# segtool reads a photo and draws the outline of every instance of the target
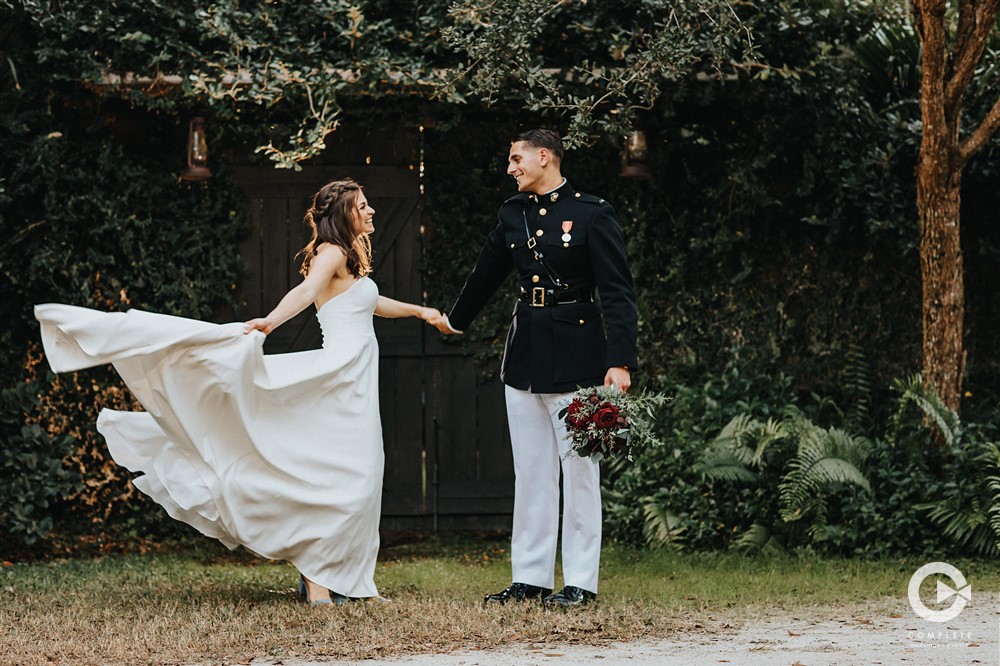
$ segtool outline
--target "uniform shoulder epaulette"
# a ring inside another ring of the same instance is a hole
[[[505,201],[502,205],[505,205],[512,202],[517,201],[523,201],[528,199],[530,195],[524,192],[519,192],[519,193],[511,197]]]
[[[598,205],[607,203],[604,199],[596,196],[580,192],[576,192],[574,196],[579,201],[596,204]]]

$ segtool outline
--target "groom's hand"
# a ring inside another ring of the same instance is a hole
[[[460,334],[463,332],[455,330],[450,324],[447,316],[444,312],[437,311],[437,315],[426,320],[428,324],[432,325],[444,334]]]
[[[604,382],[604,386],[616,385],[623,394],[627,392],[631,385],[630,372],[627,367],[612,367],[608,369]]]
[[[448,321],[448,315],[442,312],[441,315],[441,322],[437,329],[446,335],[462,335],[463,332],[452,326],[450,321]]]

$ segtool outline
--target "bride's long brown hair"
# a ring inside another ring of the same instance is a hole
[[[312,261],[319,245],[325,242],[336,245],[342,249],[347,257],[347,268],[356,279],[371,273],[372,250],[369,234],[357,232],[358,211],[356,209],[358,195],[363,187],[351,178],[328,182],[314,195],[311,206],[305,215],[305,220],[311,230],[311,238],[307,245],[295,256],[302,255],[303,259],[299,271],[303,276],[307,275]]]

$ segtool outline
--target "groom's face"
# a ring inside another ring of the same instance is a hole
[[[541,181],[545,167],[549,159],[548,151],[543,148],[537,148],[527,145],[522,141],[512,143],[509,155],[507,174],[515,178],[520,192],[534,192]]]

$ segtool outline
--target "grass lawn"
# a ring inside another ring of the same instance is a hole
[[[847,612],[871,612],[874,602],[884,614],[910,612],[905,597],[909,577],[924,561],[891,560],[875,562],[794,557],[759,558],[736,555],[685,555],[661,551],[638,551],[612,546],[604,548],[599,603],[580,612],[548,611],[532,605],[482,609],[481,597],[510,583],[507,537],[488,535],[396,537],[385,542],[375,578],[382,593],[393,601],[389,604],[355,603],[340,607],[311,608],[299,602],[295,590],[298,575],[289,564],[267,562],[202,541],[148,555],[125,555],[29,563],[5,563],[0,570],[0,663],[31,664],[246,663],[256,657],[372,658],[404,653],[444,651],[457,647],[486,648],[512,642],[599,642],[722,630],[752,616],[809,612],[810,608],[836,606]],[[1000,591],[1000,562],[954,561],[978,592]]]

